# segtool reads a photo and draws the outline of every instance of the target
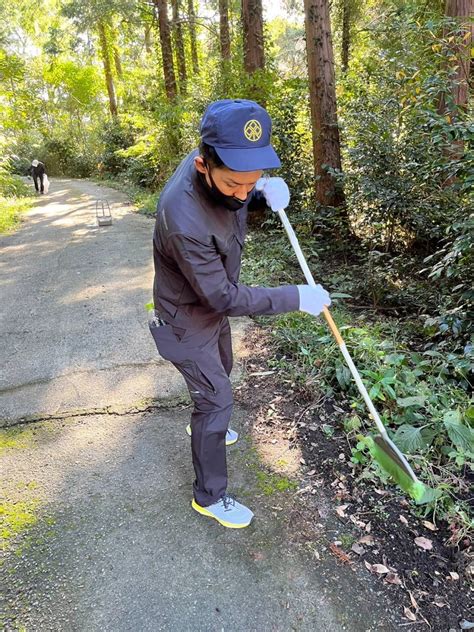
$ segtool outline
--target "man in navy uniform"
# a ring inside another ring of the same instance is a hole
[[[213,518],[226,527],[241,528],[249,525],[253,517],[253,512],[227,493],[226,446],[236,442],[239,435],[229,427],[233,404],[232,390],[229,378],[232,367],[232,346],[228,316],[278,314],[298,310],[318,315],[330,301],[329,294],[320,286],[251,287],[238,283],[248,210],[263,203],[275,212],[289,204],[289,189],[281,178],[262,178],[264,169],[280,168],[280,161],[271,144],[271,120],[267,112],[254,101],[226,99],[212,103],[206,110],[201,123],[201,145],[183,160],[164,188],[158,203],[153,243],[155,273],[154,286],[154,317],[149,326],[161,356],[173,363],[185,379],[194,407],[187,430],[191,437],[192,456],[195,473],[192,506],[199,513]]]

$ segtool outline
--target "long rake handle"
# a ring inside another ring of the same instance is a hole
[[[329,327],[336,340],[343,355],[359,390],[374,420],[381,435],[388,440],[387,432],[361,378],[343,339],[328,309],[325,305],[323,312]],[[293,228],[288,219],[285,212],[282,208],[278,213],[286,231],[299,262],[308,284],[313,287],[316,286],[313,276],[308,266]]]

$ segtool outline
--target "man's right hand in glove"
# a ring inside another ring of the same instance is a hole
[[[309,285],[301,285],[297,286],[299,295],[299,311],[301,311],[317,316],[323,311],[324,306],[329,306],[331,303],[330,294],[319,284],[313,287]]]

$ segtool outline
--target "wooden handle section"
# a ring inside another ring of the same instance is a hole
[[[328,308],[324,305],[323,312],[329,327],[337,342],[340,347],[344,344],[343,339],[336,325]]]

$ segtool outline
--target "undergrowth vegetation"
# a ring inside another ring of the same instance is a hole
[[[377,300],[373,301],[374,274],[360,275],[360,259],[371,258],[371,252],[359,253],[356,262],[345,261],[333,253],[327,244],[302,237],[302,245],[316,278],[332,292],[332,312],[348,348],[391,437],[406,454],[419,478],[437,490],[431,502],[414,510],[424,514],[433,513],[450,524],[453,543],[462,538],[471,527],[468,507],[470,475],[474,460],[474,405],[471,398],[474,350],[467,331],[467,324],[459,324],[455,332],[429,313],[436,312],[439,297],[428,274],[412,274],[414,288],[408,280],[398,295],[394,290],[399,273],[389,265],[375,272],[380,281]],[[375,429],[342,356],[323,318],[313,318],[305,314],[293,313],[261,320],[270,327],[274,342],[273,358],[270,363],[285,379],[290,380],[308,401],[329,399],[349,401],[342,427],[350,442],[355,471],[359,478],[387,481],[386,475],[371,458],[363,438]],[[277,231],[259,232],[250,236],[247,247],[247,257],[243,270],[245,281],[259,284],[302,283],[301,277],[285,235]],[[406,304],[405,296],[435,295],[422,305]],[[418,273],[425,263],[420,259]],[[383,312],[387,302],[392,309]]]
[[[33,201],[31,197],[31,190],[23,181],[20,177],[11,174],[9,162],[3,158],[0,162],[0,234],[7,233],[13,230],[18,226],[21,217],[21,213],[31,208]]]

